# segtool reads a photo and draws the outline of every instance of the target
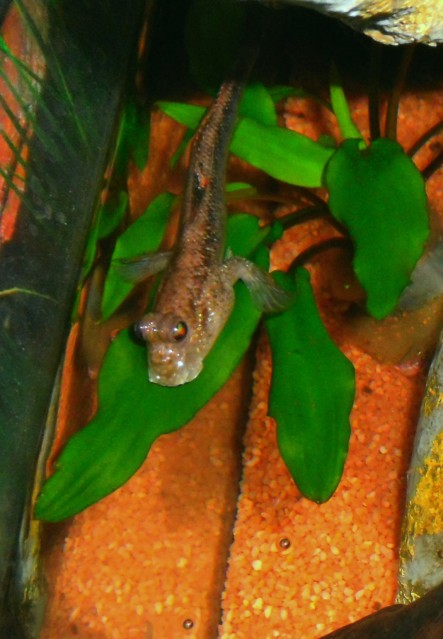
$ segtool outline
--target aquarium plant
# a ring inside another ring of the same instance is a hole
[[[276,103],[301,90],[286,86],[268,87],[252,81],[245,91],[231,147],[232,153],[277,180],[305,189],[326,188],[329,198],[321,206],[352,244],[354,273],[366,293],[366,311],[378,320],[388,316],[395,308],[426,243],[430,229],[423,176],[396,140],[383,136],[366,142],[354,123],[336,70],[331,71],[329,108],[335,113],[343,141],[315,140],[277,125]],[[120,330],[109,346],[100,369],[98,383],[98,409],[92,420],[70,439],[57,460],[54,474],[47,480],[36,503],[35,517],[48,521],[60,521],[88,507],[123,484],[141,466],[157,436],[182,428],[227,380],[248,349],[262,315],[251,300],[242,283],[236,285],[236,306],[218,341],[206,359],[203,371],[193,382],[174,388],[162,387],[147,381],[145,350],[132,340],[129,330]],[[302,494],[320,504],[330,498],[340,481],[348,448],[355,380],[352,365],[333,342],[323,324],[314,298],[309,272],[296,261],[288,273],[278,272],[273,275],[280,286],[293,295],[293,302],[285,311],[264,317],[272,352],[273,370],[268,412],[276,420],[278,445],[284,461]],[[146,140],[147,124],[139,106],[129,101],[121,127],[116,156],[114,180],[99,210],[88,243],[82,280],[94,297],[96,323],[112,322],[137,288],[122,277],[118,264],[160,247],[177,197],[168,191],[157,196],[138,219],[127,225],[127,184],[123,177],[128,160],[144,163],[139,141]],[[270,248],[285,229],[284,218],[262,226],[256,218],[241,212],[229,216],[228,245],[234,255],[246,256],[262,267],[268,267]],[[195,80],[211,93],[222,75],[211,71],[211,57],[208,51],[217,52],[215,35],[204,60],[201,53],[217,23],[200,2],[194,2],[187,25],[190,55]],[[160,101],[157,108],[187,127],[186,141],[197,128],[206,109],[197,105]],[[223,37],[236,39],[243,10],[235,4],[234,14],[221,11],[220,22],[224,24]],[[112,246],[103,286],[90,286],[102,244]],[[231,193],[241,188],[256,197],[261,194],[249,186],[226,185]],[[296,222],[296,217],[286,221],[286,227]]]

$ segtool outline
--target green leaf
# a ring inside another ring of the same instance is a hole
[[[129,199],[127,191],[120,191],[116,197],[111,200],[106,202],[102,207],[98,222],[98,228],[97,233],[98,239],[104,238],[111,234],[124,220],[128,206]]]
[[[114,168],[117,175],[122,176],[127,176],[128,168],[131,159],[139,170],[143,169],[146,164],[148,159],[150,128],[150,118],[148,109],[140,107],[133,96],[129,96],[125,105],[119,130]]]
[[[130,225],[117,241],[112,257],[111,264],[105,282],[102,301],[102,319],[108,319],[126,298],[134,288],[134,284],[123,279],[116,268],[115,263],[122,259],[129,259],[140,255],[158,250],[162,241],[169,217],[172,204],[175,198],[172,194],[163,193],[150,204],[144,214],[139,217],[134,223]]]
[[[322,183],[322,177],[324,169],[333,152],[331,148],[326,148],[302,134],[277,126],[265,126],[258,122],[249,118],[242,118],[235,131],[231,146],[231,151],[244,160],[275,178],[294,185],[310,187],[319,187]]]
[[[100,207],[96,215],[95,222],[89,234],[85,251],[83,269],[84,277],[88,274],[94,260],[96,253],[98,240],[106,237],[115,230],[124,219],[128,204],[128,194],[124,191],[120,191],[117,196],[106,202]]]
[[[272,242],[280,238],[282,234],[282,227],[278,220],[271,225],[267,226],[260,226],[260,222],[258,218],[252,219],[252,216],[242,213],[237,213],[228,217],[228,231],[227,244],[230,248],[233,254],[247,257],[255,254],[260,246],[264,246],[269,244],[269,239],[272,235]],[[267,269],[268,264],[264,265]]]
[[[132,343],[127,331],[122,331],[109,347],[99,378],[99,409],[95,418],[68,442],[57,463],[57,471],[46,482],[36,504],[35,517],[49,521],[59,521],[75,514],[107,495],[127,481],[143,462],[152,444],[159,435],[171,432],[186,424],[228,379],[246,351],[260,318],[260,312],[255,307],[245,286],[240,281],[236,286],[236,303],[231,316],[216,344],[206,359],[202,373],[192,382],[175,388],[159,386],[148,381],[145,349]],[[259,247],[254,260],[266,269],[268,261],[268,252],[261,245],[271,230],[259,228],[258,219],[245,215],[229,217],[228,242],[237,255],[245,255]]]
[[[266,126],[250,118],[241,118],[236,128],[231,145],[231,151],[241,158],[275,178],[298,186],[317,187],[322,186],[322,176],[326,165],[335,150],[326,147],[301,134],[276,126]],[[166,102],[159,102],[158,106],[168,115],[186,126],[196,129],[204,113],[204,109],[198,106]]]
[[[289,275],[279,272],[273,274],[278,284],[286,290],[294,294],[295,302],[286,312],[266,318],[266,323],[271,345],[273,368],[270,396],[269,413],[277,421],[277,436],[280,452],[294,480],[302,494],[315,502],[322,503],[331,497],[341,478],[347,453],[350,434],[349,415],[353,405],[355,380],[354,368],[330,338],[320,318],[311,287],[309,273],[303,269],[298,269],[293,280]]]
[[[242,182],[232,182],[225,185],[226,192],[231,194],[239,191],[244,192],[250,192],[256,195],[257,191],[253,186],[248,183]]]
[[[323,146],[334,149],[336,149],[338,145],[337,142],[333,136],[325,134],[321,134],[318,139],[317,142]]]
[[[194,130],[197,128],[205,112],[205,108],[200,106],[193,105],[182,103],[159,101],[156,104],[161,110],[169,116],[185,126]]]
[[[262,83],[256,82],[250,84],[245,88],[239,108],[239,114],[244,117],[249,117],[265,125],[277,125],[277,117],[273,101],[268,91]]]
[[[325,184],[329,191],[329,205],[332,215],[347,228],[355,245],[354,270],[360,282],[367,292],[367,309],[373,317],[380,319],[388,315],[395,307],[402,291],[409,282],[411,273],[424,248],[429,232],[428,208],[424,182],[419,171],[397,142],[386,139],[377,139],[367,149],[359,150],[359,141],[354,139],[345,141],[333,155],[325,171]]]
[[[333,64],[331,70],[331,79],[330,92],[332,108],[337,119],[342,136],[346,139],[351,138],[357,138],[361,140],[360,144],[365,147],[365,145],[362,139],[362,135],[352,119],[351,113],[344,92],[337,69]]]

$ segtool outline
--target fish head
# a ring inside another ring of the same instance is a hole
[[[192,323],[172,313],[151,312],[145,315],[136,326],[136,331],[147,344],[149,380],[154,383],[165,386],[177,386],[191,381],[197,377],[203,366],[203,359],[206,354],[200,352],[193,328]]]

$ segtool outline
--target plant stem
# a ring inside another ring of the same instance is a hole
[[[417,154],[426,143],[434,136],[438,134],[443,131],[443,120],[441,120],[438,122],[421,136],[410,148],[407,153],[411,157]]]
[[[379,43],[372,41],[370,55],[369,82],[369,116],[370,138],[373,141],[381,136],[380,121],[380,102],[379,79],[379,75],[381,63],[382,49]]]
[[[405,51],[401,61],[400,67],[389,102],[385,128],[385,135],[388,139],[395,140],[397,139],[397,131],[398,113],[400,98],[410,66],[415,49],[414,44],[409,46],[405,47]]]
[[[288,270],[292,271],[297,268],[303,266],[319,254],[327,250],[338,248],[352,249],[351,241],[346,237],[333,237],[326,240],[324,240],[316,244],[301,252],[292,262]]]
[[[443,149],[427,166],[426,168],[421,171],[422,177],[426,181],[442,166],[443,162]]]

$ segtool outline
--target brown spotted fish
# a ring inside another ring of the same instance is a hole
[[[194,380],[202,369],[204,360],[220,333],[231,313],[235,299],[233,286],[240,279],[247,285],[255,303],[265,312],[278,312],[288,305],[288,295],[275,284],[271,276],[246,259],[225,254],[227,215],[225,203],[225,175],[230,142],[236,121],[238,107],[244,84],[241,80],[229,79],[222,86],[217,97],[202,122],[194,138],[183,199],[178,237],[172,254],[162,253],[143,259],[146,275],[166,269],[152,310],[137,323],[136,330],[147,343],[149,378],[151,382],[167,386],[177,386]]]

